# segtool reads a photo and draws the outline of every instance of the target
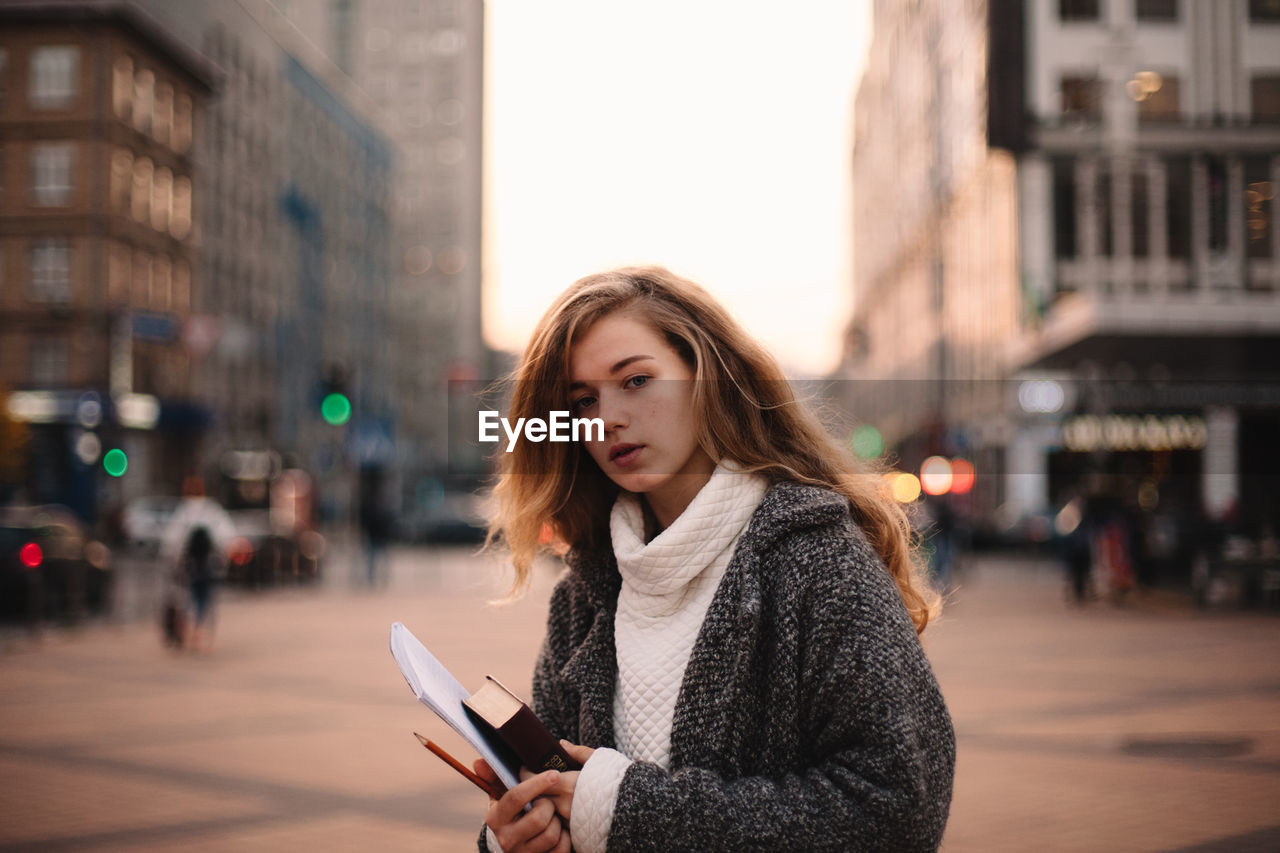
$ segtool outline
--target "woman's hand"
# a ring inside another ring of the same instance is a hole
[[[494,834],[504,853],[570,853],[571,845],[568,829],[557,814],[555,803],[544,795],[560,782],[563,774],[553,771],[532,775],[522,771],[523,781],[509,790],[499,799],[491,800],[485,821]],[[473,765],[476,773],[486,779],[498,782],[498,777],[484,760],[476,760]],[[522,810],[530,801],[533,805],[527,813]]]
[[[554,803],[557,814],[568,828],[572,806],[572,801],[580,771],[568,771],[560,774],[560,780],[548,790],[544,796],[548,797]],[[584,766],[595,750],[591,748],[574,744],[562,738],[560,745],[577,764]]]

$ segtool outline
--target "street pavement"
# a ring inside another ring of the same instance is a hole
[[[419,745],[410,733],[419,731],[469,762],[471,750],[411,695],[386,648],[389,625],[402,620],[467,685],[492,674],[526,696],[555,566],[540,567],[529,596],[499,606],[501,567],[464,549],[392,549],[383,586],[367,589],[354,551],[339,544],[327,561],[325,582],[313,588],[227,593],[220,602],[216,646],[204,656],[166,651],[151,618],[120,618],[70,629],[0,635],[0,850],[471,850],[487,799]],[[924,637],[955,721],[959,744],[955,795],[944,851],[1275,851],[1280,844],[1280,613],[1199,612],[1178,595],[1144,595],[1124,604],[1069,605],[1056,569],[1030,559],[970,560],[942,620]],[[144,582],[130,593],[138,617],[148,615]]]

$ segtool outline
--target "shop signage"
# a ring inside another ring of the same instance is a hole
[[[1082,415],[1067,419],[1062,426],[1062,445],[1069,451],[1087,452],[1096,450],[1121,451],[1199,450],[1205,446],[1208,434],[1204,418],[1194,415]]]

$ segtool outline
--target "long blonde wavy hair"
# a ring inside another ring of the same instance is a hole
[[[624,309],[659,331],[694,371],[693,409],[701,414],[697,442],[712,460],[730,459],[772,481],[790,480],[829,488],[847,497],[853,516],[891,574],[918,633],[940,612],[941,598],[929,585],[920,567],[911,524],[902,508],[884,490],[881,469],[858,461],[826,431],[812,411],[798,400],[774,358],[752,339],[716,300],[701,287],[658,266],[621,268],[584,277],[569,287],[550,307],[537,326],[527,349],[514,374],[509,419],[544,417],[551,411],[568,409],[570,348],[597,320]],[[491,521],[487,545],[500,540],[509,548],[516,575],[512,595],[526,587],[533,559],[542,547],[562,551],[569,547],[589,553],[608,547],[608,519],[618,489],[591,459],[582,443],[524,441],[502,454],[495,515]]]

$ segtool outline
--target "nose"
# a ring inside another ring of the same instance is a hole
[[[606,432],[612,432],[627,426],[629,422],[629,413],[626,405],[621,395],[607,391],[602,391],[599,401],[597,416],[601,418],[604,422]]]

